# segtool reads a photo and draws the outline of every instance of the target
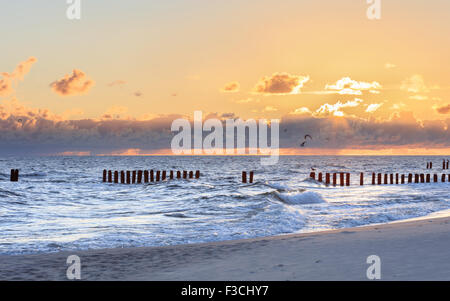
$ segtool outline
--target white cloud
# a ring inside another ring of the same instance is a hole
[[[368,90],[372,93],[379,93],[378,89],[380,89],[383,87],[379,83],[375,81],[371,83],[367,82],[361,82],[353,80],[349,77],[345,77],[330,85],[328,83],[325,87],[325,90],[330,90],[342,95],[361,95],[363,91]]]
[[[376,104],[372,104],[368,105],[365,111],[365,112],[372,113],[379,109],[383,104],[381,103],[374,103]]]
[[[364,100],[356,98],[352,101],[348,101],[345,103],[341,103],[343,102],[339,101],[333,105],[331,105],[327,103],[323,105],[318,109],[316,111],[313,115],[321,117],[332,116],[337,116],[341,117],[345,115],[343,111],[340,110],[343,108],[352,107],[356,107],[360,105],[363,101]]]

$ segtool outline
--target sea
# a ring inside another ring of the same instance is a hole
[[[29,254],[76,250],[175,245],[240,239],[337,229],[395,222],[409,219],[450,215],[450,182],[441,183],[441,175],[450,171],[441,169],[443,157],[431,156],[281,156],[275,165],[263,166],[259,156],[91,156],[69,157],[57,156],[53,157],[5,157],[0,159],[0,254]],[[126,185],[102,182],[102,170],[132,170],[201,171],[200,179],[168,179],[158,182]],[[439,182],[396,185],[371,185],[371,173],[423,173],[438,174]],[[343,172],[351,174],[351,186],[330,186],[309,178],[311,170],[326,173]],[[254,171],[254,183],[241,183],[242,171]],[[13,167],[20,170],[19,182],[10,182],[10,171]],[[365,185],[361,186],[359,175],[364,172]],[[433,161],[433,170],[426,169],[426,164]]]

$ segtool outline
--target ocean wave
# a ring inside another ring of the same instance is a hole
[[[291,188],[288,186],[276,183],[266,182],[265,185],[271,188],[275,189],[280,192],[287,191],[289,191]]]
[[[280,200],[285,203],[290,204],[296,205],[297,204],[309,204],[326,203],[326,202],[320,194],[315,192],[309,191],[305,191],[307,192],[297,193],[281,193],[275,192],[274,195]]]

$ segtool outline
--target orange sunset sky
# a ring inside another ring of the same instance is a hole
[[[67,1],[24,1],[2,3],[0,13],[2,32],[0,72],[0,154],[78,154],[82,155],[123,154],[170,154],[171,122],[180,117],[192,118],[194,110],[202,110],[204,118],[280,119],[280,145],[282,154],[420,154],[441,155],[450,153],[450,2],[442,0],[412,0],[382,1],[381,20],[369,20],[365,14],[369,5],[365,0],[319,1],[286,0],[272,1],[235,0],[219,1],[180,0],[162,1],[82,1],[81,20],[68,20],[66,16]],[[312,134],[313,140],[305,148],[298,147],[304,134]]]

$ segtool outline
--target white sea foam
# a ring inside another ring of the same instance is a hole
[[[307,192],[295,193],[276,193],[276,196],[281,200],[286,203],[291,204],[311,204],[324,203],[326,202],[320,194],[316,192],[310,191],[305,191]]]

